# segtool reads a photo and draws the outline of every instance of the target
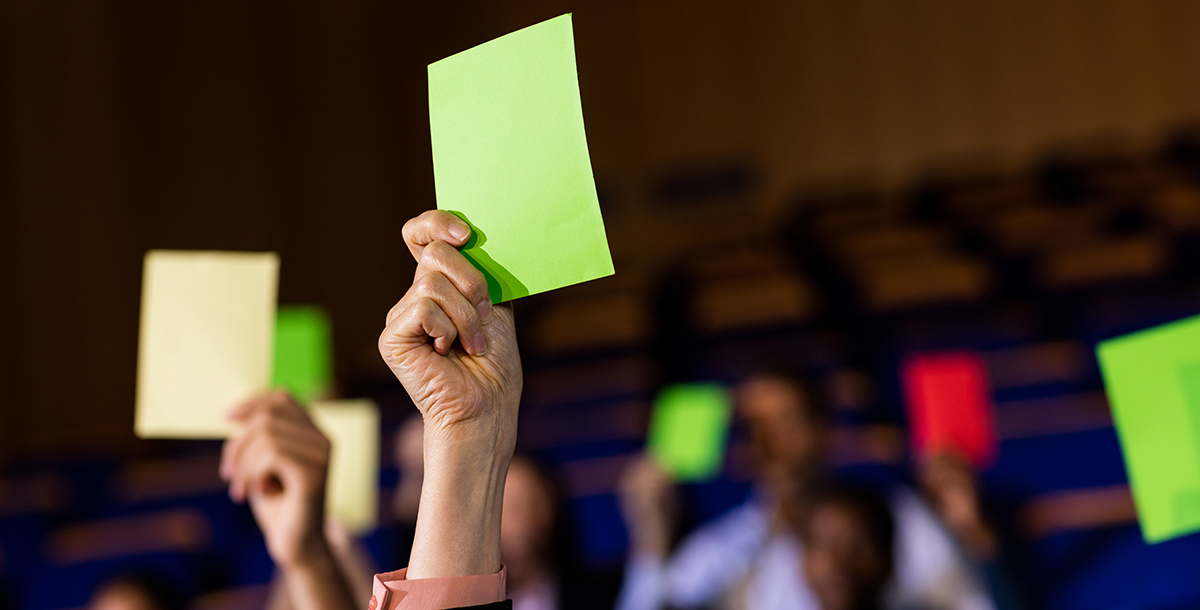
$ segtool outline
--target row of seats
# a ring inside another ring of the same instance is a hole
[[[831,462],[849,476],[906,478],[909,461],[896,366],[910,351],[964,347],[978,349],[988,364],[1002,446],[1000,461],[982,476],[984,494],[1041,606],[1059,608],[1169,607],[1200,603],[1200,588],[1189,575],[1200,562],[1200,543],[1189,538],[1151,547],[1143,545],[1092,349],[1098,340],[1200,311],[1200,138],[1180,137],[1161,155],[1051,160],[1036,170],[935,179],[905,193],[853,190],[798,197],[778,226],[771,239],[735,237],[657,268],[629,265],[615,278],[522,300],[519,330],[526,372],[519,447],[552,465],[563,484],[582,558],[593,569],[619,572],[625,553],[625,533],[614,495],[621,472],[640,451],[655,391],[665,383],[690,380],[736,381],[766,354],[789,357],[821,379],[837,411]],[[178,587],[196,598],[191,609],[261,607],[272,568],[247,509],[229,503],[217,474],[218,445],[190,442],[154,459],[29,464],[0,478],[0,547],[9,588],[23,610],[77,608],[104,575],[148,564],[173,575]],[[703,522],[739,503],[749,491],[745,442],[735,430],[721,478],[685,487],[693,522]],[[680,216],[715,192],[723,200],[742,201],[755,182],[747,170],[719,170],[665,179],[655,195]],[[366,540],[379,566],[397,565],[388,503],[399,474],[386,441],[381,470],[380,530]],[[390,383],[349,389],[382,404],[385,434],[391,434],[412,411],[404,391]]]

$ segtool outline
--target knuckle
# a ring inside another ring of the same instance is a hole
[[[435,240],[427,244],[421,254],[420,264],[424,266],[439,269],[443,268],[443,262],[448,254],[447,249],[453,250],[453,247],[441,240]]]
[[[271,434],[264,437],[262,444],[265,455],[278,456],[281,452],[280,439],[275,434]]]
[[[386,355],[392,334],[389,327],[385,327],[385,329],[381,332],[377,341],[377,346],[381,354]]]
[[[423,215],[407,220],[402,228],[402,235],[406,242],[411,242],[417,230],[417,226]]]
[[[468,279],[466,285],[467,296],[474,304],[489,297],[488,286],[483,274],[472,268]]]
[[[436,294],[441,287],[440,275],[435,273],[427,273],[418,278],[414,283],[414,287],[418,293],[426,296]]]
[[[426,320],[436,320],[441,310],[440,306],[436,302],[429,298],[424,298],[418,303],[419,310],[418,314],[421,319]]]

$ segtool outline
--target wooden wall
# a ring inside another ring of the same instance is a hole
[[[1168,126],[1200,113],[1200,2],[1155,0],[1048,2],[1029,0],[598,1],[456,2],[210,0],[200,3],[6,0],[0,4],[0,447],[0,459],[98,447],[130,446],[141,256],[149,248],[272,249],[283,255],[281,301],[322,303],[335,317],[338,372],[348,382],[387,376],[373,347],[385,312],[404,290],[412,269],[398,232],[405,219],[434,205],[424,81],[425,64],[503,33],[570,10],[574,11],[582,94],[596,176],[608,194],[609,227],[620,259],[650,266],[677,246],[668,236],[688,230],[687,219],[650,204],[648,183],[665,168],[731,157],[753,159],[765,177],[755,200],[725,214],[767,226],[790,190],[809,181],[854,174],[897,185],[933,161],[980,154],[1011,164],[1026,163],[1049,144],[1096,134],[1118,134],[1138,146],[1155,141]]]

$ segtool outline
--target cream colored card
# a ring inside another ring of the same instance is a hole
[[[225,438],[232,429],[226,415],[242,401],[267,388],[271,380],[279,259],[275,253],[258,253],[158,250],[147,253],[144,267],[137,376],[135,431],[140,438]]]
[[[331,442],[331,452],[326,493],[326,514],[354,534],[361,535],[376,528],[378,513],[378,483],[380,440],[380,419],[378,406],[370,399],[317,401],[313,403],[310,412],[315,423]]]

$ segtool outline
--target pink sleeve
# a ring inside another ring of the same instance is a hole
[[[495,603],[506,600],[505,569],[503,565],[498,573],[491,575],[452,577],[410,580],[406,579],[407,568],[393,572],[375,575],[373,585],[373,594],[366,610],[440,610]]]

